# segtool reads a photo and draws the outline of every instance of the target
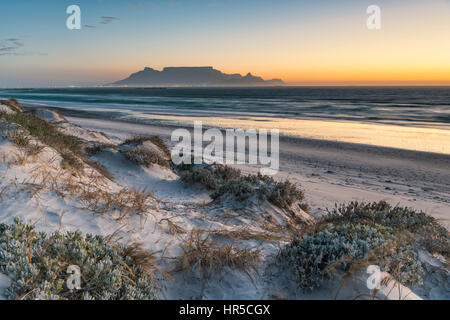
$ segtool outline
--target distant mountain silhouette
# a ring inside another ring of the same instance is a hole
[[[159,86],[164,85],[185,85],[189,86],[196,85],[221,85],[225,86],[230,85],[281,85],[285,83],[280,79],[265,80],[257,76],[253,76],[250,72],[245,76],[238,74],[226,74],[209,66],[205,67],[167,67],[160,71],[147,67],[143,70],[132,74],[127,78],[113,83],[110,85],[119,85],[138,86],[155,85]]]

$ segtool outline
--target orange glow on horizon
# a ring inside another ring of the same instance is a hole
[[[94,83],[108,83],[123,79],[145,67],[150,67],[160,70],[164,67],[177,66],[209,66],[228,74],[237,73],[244,75],[249,72],[266,80],[277,78],[289,84],[331,84],[450,85],[450,2],[441,0],[430,2],[411,2],[406,6],[398,3],[382,7],[382,29],[376,31],[368,30],[365,23],[367,18],[364,5],[350,6],[347,11],[335,16],[331,14],[321,19],[298,20],[292,19],[265,23],[259,28],[241,28],[230,25],[212,30],[197,29],[181,31],[169,37],[156,32],[150,35],[143,32],[126,33],[119,46],[114,41],[116,34],[107,34],[109,39],[84,37],[81,32],[76,41],[52,42],[53,50],[48,50],[49,55],[11,56],[2,56],[2,72],[5,83],[11,78],[39,80],[44,77],[49,81],[76,81]],[[100,45],[96,41],[107,41]]]

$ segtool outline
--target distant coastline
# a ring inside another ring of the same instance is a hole
[[[166,67],[161,71],[146,67],[142,70],[132,74],[128,78],[104,85],[107,86],[134,86],[138,87],[147,86],[263,86],[284,85],[285,83],[280,79],[265,80],[258,76],[254,76],[250,72],[243,76],[240,74],[227,74],[215,69],[209,65],[204,67]]]

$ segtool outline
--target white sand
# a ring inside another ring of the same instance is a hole
[[[122,188],[136,188],[154,191],[155,198],[147,200],[150,207],[147,217],[130,216],[121,221],[116,220],[116,213],[98,215],[80,207],[80,203],[70,197],[63,200],[50,190],[41,191],[38,197],[30,197],[29,192],[16,192],[27,186],[36,167],[51,165],[46,170],[55,173],[61,172],[60,157],[55,150],[48,148],[34,160],[24,165],[8,165],[6,161],[14,157],[18,150],[12,143],[0,138],[0,155],[3,160],[0,164],[0,187],[5,187],[0,205],[0,222],[10,222],[17,216],[45,231],[74,230],[107,236],[115,232],[124,242],[135,241],[142,243],[145,248],[158,253],[160,267],[166,271],[173,271],[173,258],[180,255],[184,236],[167,233],[167,218],[187,230],[198,228],[209,230],[233,230],[240,225],[259,231],[263,231],[250,214],[242,214],[232,221],[222,219],[223,209],[218,206],[202,207],[203,202],[208,200],[208,192],[202,189],[186,187],[173,172],[157,166],[145,168],[129,162],[119,152],[108,149],[93,158],[108,168],[116,181],[106,181],[102,186],[105,190],[116,191]],[[321,215],[326,207],[332,207],[335,202],[347,202],[353,200],[372,201],[382,199],[422,209],[437,217],[449,220],[449,160],[447,156],[421,154],[398,150],[391,150],[352,145],[289,138],[281,140],[281,170],[277,178],[287,177],[303,186],[314,215]],[[294,275],[281,271],[273,260],[284,241],[274,243],[249,240],[245,245],[261,248],[263,259],[259,274],[248,274],[229,269],[204,284],[199,274],[187,276],[182,272],[175,272],[173,280],[160,279],[163,290],[160,298],[183,299],[243,299],[280,298],[325,299],[332,298],[336,287],[326,287],[311,294],[304,294],[296,288]],[[60,123],[62,130],[66,130],[89,142],[107,141],[114,144],[136,134],[159,135],[168,141],[172,128],[157,126],[144,126],[117,122],[75,118],[67,119],[84,128]],[[432,278],[422,287],[419,296],[425,298],[448,297],[445,287]],[[357,295],[352,287],[341,292],[345,299]],[[0,273],[0,288],[7,286],[7,279]],[[381,291],[381,298],[395,298]],[[364,290],[363,280],[356,279],[358,285]],[[242,167],[246,171],[254,171],[258,168]],[[92,132],[92,129],[107,133]]]
[[[335,204],[353,201],[374,201],[385,200],[393,204],[412,207],[422,210],[439,219],[448,227],[450,226],[450,156],[438,154],[417,152],[399,149],[383,148],[358,144],[342,143],[330,141],[292,138],[280,138],[280,172],[275,176],[281,179],[286,177],[303,186],[308,202],[311,206],[313,214],[322,214],[326,208],[333,208]],[[169,144],[171,132],[175,128],[155,125],[143,125],[120,122],[77,118],[67,118],[72,122],[91,129],[102,131],[113,137],[122,139],[135,135],[153,134],[162,136]],[[246,166],[239,166],[244,172],[255,172],[258,168]]]

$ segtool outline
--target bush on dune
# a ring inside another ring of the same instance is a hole
[[[137,164],[142,165],[146,167],[150,167],[154,164],[169,168],[170,167],[170,163],[168,159],[170,158],[170,151],[162,140],[162,139],[156,136],[137,136],[127,140],[119,146],[119,151],[124,154],[127,159]]]
[[[159,153],[153,151],[138,147],[138,148],[127,150],[121,151],[127,159],[137,164],[142,165],[146,167],[150,167],[151,165],[156,164],[165,167],[169,167],[169,162],[165,159],[161,157]]]
[[[148,261],[152,256],[148,254],[142,254],[142,250],[120,245],[111,245],[101,236],[83,235],[79,232],[55,233],[49,234],[35,231],[34,227],[23,223],[17,218],[13,225],[0,224],[0,271],[11,277],[12,283],[5,294],[11,299],[58,299],[79,300],[156,299],[158,289]],[[79,266],[81,274],[81,290],[69,290],[66,284],[68,277],[67,270],[70,265]]]
[[[88,155],[91,156],[95,155],[104,151],[109,148],[114,149],[116,149],[116,146],[112,144],[97,143],[93,143],[93,144],[86,147],[85,150]]]
[[[155,145],[163,152],[165,156],[170,157],[171,153],[170,151],[164,142],[160,137],[156,136],[136,136],[125,140],[122,144],[122,145],[126,145],[133,144],[138,145],[143,143],[147,141],[149,141]]]
[[[388,240],[393,240],[392,236],[386,234],[382,228],[376,228],[361,224],[344,224],[336,226],[329,223],[323,230],[306,234],[294,240],[280,252],[280,258],[289,264],[293,269],[297,277],[298,285],[302,289],[311,291],[321,286],[324,281],[331,278],[337,270],[347,272],[354,265],[363,265],[363,261],[370,256],[372,263],[380,266],[383,271],[391,272],[396,271],[393,276],[404,285],[415,285],[421,282],[422,267],[411,245],[404,242],[393,247],[394,241],[389,241],[390,246],[384,245]],[[371,256],[371,252],[378,248],[377,256]]]
[[[280,257],[286,262],[291,265],[297,276],[299,288],[312,290],[321,285],[325,278],[330,277],[330,272],[327,268],[341,259],[344,268],[348,268],[348,262],[344,261],[344,257],[352,259],[361,259],[373,248],[383,242],[383,236],[377,229],[359,225],[353,228],[347,224],[336,228],[331,224],[324,229],[319,232],[304,235],[300,238],[295,239],[285,248],[281,252]]]
[[[365,204],[365,203],[352,202],[347,205],[342,205],[335,208],[329,215],[325,217],[325,221],[335,223],[340,223],[344,222],[353,223],[363,223],[373,225],[377,224],[391,228],[396,232],[408,232],[416,236],[421,245],[426,246],[426,249],[432,253],[438,253],[448,257],[450,256],[450,236],[448,230],[443,226],[433,217],[428,215],[423,212],[418,212],[410,208],[404,207],[394,207],[384,201]]]
[[[234,199],[238,201],[243,201],[255,196],[262,200],[267,200],[278,207],[288,209],[295,203],[300,203],[300,207],[308,212],[309,208],[304,202],[304,193],[294,184],[287,180],[280,182],[275,181],[272,177],[260,174],[243,176],[240,170],[221,164],[213,164],[211,165],[204,165],[196,167],[193,165],[187,170],[181,171],[181,178],[185,183],[194,184],[200,184],[213,191],[211,195],[212,199],[218,199],[224,196],[228,199]]]
[[[191,170],[181,172],[181,179],[187,183],[198,184],[202,185],[211,190],[215,189],[221,185],[233,179],[239,178],[241,174],[240,170],[227,166],[220,164],[214,164],[193,168]]]
[[[288,180],[281,182],[276,181],[271,177],[259,174],[255,175],[242,176],[237,179],[233,179],[221,185],[215,190],[211,196],[214,199],[218,199],[226,195],[227,199],[231,197],[239,201],[245,200],[255,196],[262,200],[267,200],[271,203],[281,208],[288,209],[296,203],[299,203],[301,208],[308,210],[307,204],[302,203],[304,200],[304,192]]]
[[[380,266],[381,270],[388,272],[398,281],[405,285],[417,285],[421,283],[423,270],[417,254],[418,248],[431,249],[424,244],[423,240],[427,235],[438,241],[434,248],[446,249],[448,253],[449,236],[448,231],[433,218],[422,212],[417,212],[408,208],[393,207],[382,201],[367,204],[354,202],[347,205],[341,205],[316,224],[304,230],[289,244],[280,251],[279,258],[291,266],[297,277],[299,287],[309,291],[320,286],[324,280],[332,277],[337,269],[348,273],[351,269],[355,270],[366,264],[374,264]]]

